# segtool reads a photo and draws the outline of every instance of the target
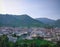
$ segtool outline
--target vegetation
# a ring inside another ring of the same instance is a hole
[[[15,42],[10,42],[7,37],[6,35],[2,35],[4,36],[0,36],[0,47],[59,47],[60,45],[60,41],[58,42],[56,43],[58,44],[52,43],[52,42],[41,39],[37,38],[37,39],[30,40],[24,39],[26,40],[19,40],[19,39],[14,43]]]
[[[59,27],[60,29],[60,19],[58,19],[55,23],[55,27]]]
[[[60,27],[60,19],[57,20],[55,21],[54,20],[46,19],[46,21],[45,20],[40,21],[40,20],[34,19],[25,14],[24,15],[19,15],[18,17],[17,15],[9,15],[9,14],[3,15],[3,14],[0,14],[0,26],[7,26],[7,27],[45,27],[46,24],[49,26],[49,25],[53,25],[54,27]],[[45,23],[47,23],[45,24]]]
[[[4,36],[0,36],[0,47],[7,47],[8,41],[8,39],[6,35],[2,35]]]
[[[14,27],[44,27],[44,24],[41,22],[32,18],[27,15],[26,14],[17,16],[18,15],[11,15],[5,14],[7,15],[0,14],[0,23],[2,23],[1,26]]]

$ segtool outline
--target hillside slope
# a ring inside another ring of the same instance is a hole
[[[13,15],[5,14],[7,15],[0,14],[0,24],[1,22],[0,26],[6,26],[19,27],[44,27],[44,24],[41,22],[32,18],[25,14],[23,15]]]

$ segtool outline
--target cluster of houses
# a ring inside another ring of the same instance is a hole
[[[13,37],[12,35],[15,34],[17,36],[22,36],[23,39],[33,39],[33,37],[37,37],[38,34],[39,36],[44,38],[46,40],[52,41],[53,40],[57,40],[55,41],[60,40],[60,28],[55,28],[51,29],[53,28],[49,29],[47,28],[43,28],[37,27],[39,28],[35,27],[30,28],[24,27],[25,28],[17,27],[0,27],[0,35],[4,35],[3,34],[7,35],[10,41],[13,41],[14,39],[14,43],[17,39],[17,37]]]

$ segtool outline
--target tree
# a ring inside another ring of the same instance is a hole
[[[34,42],[32,42],[29,47],[38,47],[38,45]]]
[[[14,47],[15,45],[15,43],[9,41],[8,43],[8,47]]]
[[[1,37],[0,35],[0,47],[7,47],[8,39],[6,35],[2,35]]]
[[[56,45],[58,46],[56,47],[60,47],[60,41],[58,41]]]

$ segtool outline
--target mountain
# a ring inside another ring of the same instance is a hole
[[[59,19],[55,21],[55,25],[56,27],[60,27],[60,19]]]
[[[45,24],[47,24],[47,26],[59,27],[60,29],[60,19],[56,20],[54,20],[46,18],[37,18],[35,19]]]
[[[56,21],[51,19],[45,18],[36,18],[36,20],[38,20],[44,23],[45,24],[53,25],[55,22]]]
[[[44,27],[45,25],[41,22],[32,18],[25,14],[21,15],[16,15],[4,14],[0,14],[0,26],[6,26],[19,27]]]

